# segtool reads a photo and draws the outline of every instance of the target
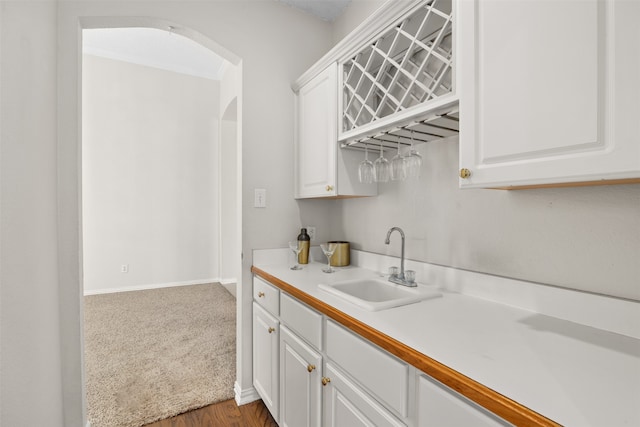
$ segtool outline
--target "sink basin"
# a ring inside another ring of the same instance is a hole
[[[344,299],[360,307],[370,311],[376,311],[401,306],[436,297],[441,296],[439,292],[428,288],[420,284],[416,287],[412,288],[394,284],[385,280],[367,279],[357,279],[330,284],[322,284],[318,285],[321,290],[328,292]]]

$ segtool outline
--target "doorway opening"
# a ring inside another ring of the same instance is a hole
[[[178,33],[189,31],[171,25],[161,29],[149,27],[119,28],[112,26],[83,30],[84,49],[82,75],[82,227],[83,289],[85,295],[100,294],[217,282],[223,283],[233,295],[241,279],[241,224],[238,218],[241,207],[241,160],[239,97],[240,67]],[[190,50],[189,43],[193,49],[191,57],[181,56]],[[206,74],[208,70],[215,74],[217,68],[217,79]],[[166,48],[173,45],[180,46],[172,52]],[[215,56],[221,61],[216,68]]]

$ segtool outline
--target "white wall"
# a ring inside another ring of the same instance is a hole
[[[242,273],[241,244],[241,214],[242,208],[239,194],[242,183],[242,168],[237,165],[242,156],[241,130],[242,106],[242,71],[240,66],[229,64],[224,71],[220,84],[220,109],[221,115],[220,138],[220,151],[221,155],[220,176],[221,212],[220,224],[222,249],[220,259],[220,270],[221,282],[228,285],[237,284],[238,280]],[[236,288],[227,287],[236,296]]]
[[[221,122],[221,156],[224,160],[221,164],[221,203],[223,207],[221,222],[221,238],[222,248],[220,259],[220,276],[223,283],[235,283],[240,272],[238,268],[240,264],[241,249],[237,243],[238,226],[241,221],[241,216],[237,208],[237,188],[238,182],[236,174],[237,148],[237,120],[223,120]],[[237,104],[233,102],[228,108],[235,109]]]
[[[49,2],[1,2],[0,31],[0,89],[1,137],[0,170],[0,232],[1,236],[0,261],[1,304],[0,335],[1,364],[0,369],[0,425],[17,427],[41,425],[63,426],[61,361],[60,320],[58,289],[56,170],[56,4]]]
[[[341,15],[337,18],[333,24],[333,39],[334,45],[340,41],[354,29],[365,19],[386,2],[385,0],[352,0],[345,9]],[[405,0],[392,0],[395,1],[407,1]]]
[[[514,278],[621,297],[640,300],[638,281],[640,274],[640,185],[629,185],[513,191],[495,190],[458,190],[458,146],[457,138],[450,142],[435,142],[419,145],[419,151],[424,157],[423,175],[419,181],[379,184],[379,197],[342,201],[338,209],[340,222],[334,236],[351,241],[353,247],[377,253],[399,256],[400,240],[397,235],[388,246],[384,244],[386,232],[392,226],[400,226],[406,233],[406,258]]]
[[[83,69],[83,189],[84,291],[90,293],[131,289],[153,286],[214,281],[219,278],[219,128],[219,82],[116,60],[84,54]],[[121,265],[129,265],[127,274],[120,271]]]
[[[241,113],[239,109],[241,101],[242,87],[242,71],[240,66],[229,63],[227,63],[220,80],[219,110],[224,120],[238,120]],[[231,112],[228,107],[234,101],[237,103],[236,108],[233,114]]]

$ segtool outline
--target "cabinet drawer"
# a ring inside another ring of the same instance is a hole
[[[311,308],[309,308],[288,295],[282,293],[280,299],[280,315],[281,321],[310,343],[317,349],[321,349],[322,335],[322,316]]]
[[[326,355],[387,405],[398,412],[403,417],[408,417],[408,409],[407,405],[408,397],[409,366],[390,354],[375,346],[331,321],[327,320],[326,331]]]
[[[273,315],[278,316],[279,314],[279,298],[280,290],[258,277],[254,276],[253,281],[253,296],[255,301]]]

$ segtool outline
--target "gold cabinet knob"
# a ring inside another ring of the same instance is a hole
[[[308,372],[310,373],[316,369],[316,366],[311,364],[310,363],[307,367]]]
[[[323,376],[321,381],[323,386],[325,386],[329,383],[331,382],[330,378],[324,377]]]
[[[258,292],[258,297],[261,298],[265,296],[264,292]]]
[[[333,188],[335,188],[331,185],[327,185],[326,187],[326,191],[329,192],[329,191],[333,191]]]
[[[274,332],[275,330],[275,328],[271,327],[270,328],[269,326],[268,331],[270,334]]]
[[[463,168],[461,169],[460,170],[460,178],[465,179],[469,178],[471,176],[471,172],[469,169]]]

